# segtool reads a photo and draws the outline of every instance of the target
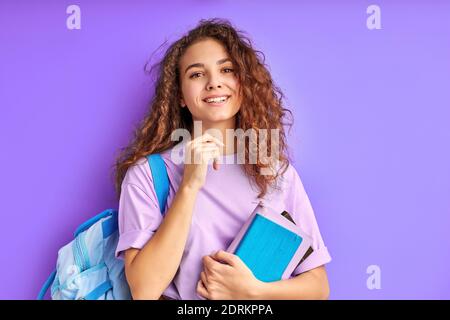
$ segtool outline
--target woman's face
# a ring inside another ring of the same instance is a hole
[[[180,102],[182,107],[187,107],[192,115],[193,120],[201,120],[203,128],[222,127],[234,128],[235,115],[239,111],[241,102],[239,95],[239,84],[230,57],[225,48],[219,41],[209,38],[191,45],[180,59],[180,73],[182,97]],[[225,101],[212,101],[207,99],[213,97],[226,97]]]

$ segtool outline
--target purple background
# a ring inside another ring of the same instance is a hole
[[[166,40],[171,42],[196,25],[200,18],[224,17],[249,34],[257,49],[263,51],[273,77],[285,94],[296,119],[289,140],[294,160],[311,201],[324,239],[334,260],[327,267],[331,289],[331,299],[449,299],[450,227],[450,4],[443,1],[346,1],[342,2],[222,1],[162,1],[158,3],[151,1],[90,1],[0,1],[0,59],[1,227],[1,241],[0,299],[34,299],[48,274],[55,266],[57,250],[71,239],[72,233],[80,223],[106,208],[116,207],[111,168],[117,151],[129,141],[134,127],[144,115],[152,92],[151,79],[143,73],[143,66],[154,51]],[[81,30],[67,30],[66,9],[71,3],[81,6]],[[381,30],[367,30],[366,9],[372,3],[381,7]],[[366,268],[373,264],[381,267],[381,290],[368,290]]]

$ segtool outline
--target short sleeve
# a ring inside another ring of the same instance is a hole
[[[295,222],[302,230],[312,238],[312,244],[313,252],[293,271],[292,276],[295,276],[299,274],[310,270],[330,262],[331,261],[331,257],[323,241],[315,215],[308,196],[298,173],[295,168],[291,164],[291,171],[288,180],[290,185],[286,204],[287,211],[292,214]]]
[[[118,217],[119,239],[115,252],[115,256],[120,259],[124,259],[124,251],[130,248],[142,249],[155,233],[161,222],[162,218],[153,184],[150,168],[146,168],[148,164],[146,159],[144,159],[133,166],[129,167],[121,186],[121,193],[119,201]]]

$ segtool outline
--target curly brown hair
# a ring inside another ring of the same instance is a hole
[[[276,178],[287,170],[289,163],[284,126],[288,124],[291,128],[294,122],[284,124],[283,119],[288,111],[292,117],[292,112],[283,107],[283,93],[274,83],[264,63],[265,58],[263,53],[253,48],[251,41],[243,32],[235,29],[228,20],[215,18],[216,19],[201,20],[197,26],[171,45],[166,51],[161,61],[152,66],[152,70],[157,69],[157,77],[155,83],[155,94],[150,104],[150,108],[140,125],[135,131],[133,140],[127,147],[122,149],[114,164],[115,176],[115,187],[118,198],[120,198],[121,186],[127,170],[141,158],[150,154],[162,152],[172,147],[179,142],[171,140],[171,134],[175,129],[184,128],[192,133],[193,127],[193,120],[188,108],[180,108],[181,87],[179,65],[180,59],[189,46],[199,41],[209,38],[215,39],[221,42],[227,50],[235,67],[235,71],[240,84],[240,93],[242,97],[240,109],[236,116],[236,128],[241,128],[244,132],[249,129],[254,129],[259,137],[259,129],[279,129],[278,145],[278,160],[281,165],[275,175],[262,175],[260,170],[267,167],[268,163],[262,163],[259,158],[256,164],[250,164],[249,157],[249,146],[245,143],[245,163],[241,165],[247,177],[258,186],[260,192],[258,198],[262,198],[266,195],[269,184],[275,185]],[[270,134],[266,138],[267,145],[272,146]]]

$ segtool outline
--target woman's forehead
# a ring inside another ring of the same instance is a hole
[[[219,42],[219,41],[211,39],[206,39],[195,43],[188,47],[183,55],[180,60],[180,66],[187,66],[187,64],[195,64],[199,63],[208,64],[214,64],[221,60],[225,59],[230,57],[224,45]]]

